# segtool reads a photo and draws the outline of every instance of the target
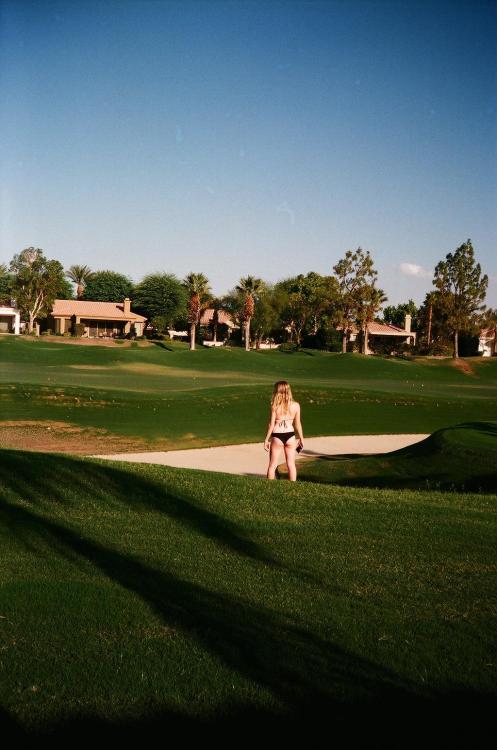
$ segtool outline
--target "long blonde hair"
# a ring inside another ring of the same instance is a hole
[[[291,404],[292,404],[293,400],[292,392],[289,383],[283,380],[275,383],[271,400],[271,406],[272,410],[282,412],[283,414],[287,414]]]

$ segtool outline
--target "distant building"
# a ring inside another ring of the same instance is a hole
[[[497,356],[497,328],[485,328],[480,331],[478,351],[481,352],[482,356]]]
[[[226,311],[222,310],[218,310],[218,325],[225,325],[231,330],[238,327],[234,322],[230,315]],[[200,326],[207,326],[213,323],[214,314],[215,312],[214,308],[206,308],[202,313],[200,319]]]
[[[368,348],[365,354],[373,354],[375,342],[391,342],[393,348],[400,344],[415,345],[416,341],[416,333],[411,331],[411,315],[406,313],[404,329],[390,324],[378,323],[374,321],[367,324],[368,336]],[[354,326],[350,335],[350,341],[355,342],[360,333],[360,329]]]
[[[7,306],[0,306],[0,333],[5,333],[19,335],[21,326],[20,317],[20,312],[15,307]]]
[[[58,299],[54,301],[53,308],[47,319],[47,327],[52,329],[56,333],[62,334],[73,331],[76,324],[80,323],[85,326],[84,336],[91,338],[110,337],[117,337],[126,335],[133,332],[138,336],[143,335],[144,326],[146,322],[146,318],[131,311],[131,300],[127,298],[122,302],[107,302]]]

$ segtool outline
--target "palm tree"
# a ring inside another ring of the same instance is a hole
[[[72,281],[77,284],[77,299],[80,300],[83,296],[85,287],[90,278],[94,275],[89,267],[85,265],[82,266],[78,265],[72,265],[66,273],[66,276]]]
[[[190,350],[195,350],[195,340],[196,328],[199,322],[203,305],[209,297],[210,293],[209,283],[207,277],[202,274],[189,273],[183,281],[189,293],[188,312],[188,320],[190,327]]]
[[[252,276],[248,276],[245,278],[241,278],[236,290],[244,297],[244,306],[242,315],[244,324],[245,346],[246,351],[250,351],[250,322],[254,313],[255,299],[258,294],[262,291],[264,285],[263,281]]]

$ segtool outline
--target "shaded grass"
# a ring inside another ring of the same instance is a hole
[[[299,477],[304,480],[323,483],[332,483],[344,486],[359,486],[422,489],[434,488],[444,490],[497,492],[497,422],[471,422],[439,430],[423,441],[391,453],[372,456],[327,456],[299,461]],[[283,477],[286,473],[286,466],[280,466],[279,471]]]
[[[0,611],[0,702],[11,725],[36,731],[79,721],[95,721],[101,727],[135,725],[138,731],[161,722],[199,726],[241,722],[237,730],[262,722],[296,721],[308,727],[333,719],[345,726],[353,706],[365,715],[387,718],[394,706],[407,713],[414,705],[427,716],[435,706],[453,709],[459,700],[473,710],[495,700],[495,662],[496,568],[496,496],[359,490],[273,482],[150,466],[110,464],[16,451],[0,453],[0,541],[2,548]]]

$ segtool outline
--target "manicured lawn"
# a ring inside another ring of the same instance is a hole
[[[289,353],[200,349],[192,354],[184,346],[102,347],[4,337],[0,339],[0,400],[3,420],[14,424],[37,422],[41,428],[63,431],[64,425],[82,428],[81,446],[92,452],[92,430],[107,431],[110,450],[118,439],[127,439],[126,448],[175,448],[262,440],[265,429],[269,400],[274,380],[288,378],[303,409],[303,421],[306,435],[405,432],[429,432],[445,426],[473,420],[497,419],[497,360],[474,359],[469,361],[471,374],[464,373],[449,360],[398,360],[314,352]],[[27,437],[12,444],[4,440],[3,445],[30,446]],[[66,450],[75,452],[74,440]],[[59,439],[59,451],[65,443]]]
[[[303,480],[347,486],[359,486],[421,489],[464,490],[497,492],[497,422],[473,422],[439,430],[425,440],[403,449],[391,453],[374,456],[330,456],[298,461],[299,478]],[[287,466],[280,466],[280,474],[285,475]]]
[[[156,467],[109,463],[18,451],[1,451],[0,456],[0,543],[2,551],[0,602],[0,701],[8,728],[40,730],[66,721],[73,738],[97,723],[100,738],[109,727],[135,727],[138,741],[151,726],[231,727],[238,742],[260,726],[304,727],[308,740],[317,729],[346,730],[349,743],[356,735],[384,740],[394,731],[399,747],[410,743],[429,717],[441,722],[426,738],[475,740],[492,719],[497,691],[496,645],[497,495],[358,489],[300,483],[277,482]]]

